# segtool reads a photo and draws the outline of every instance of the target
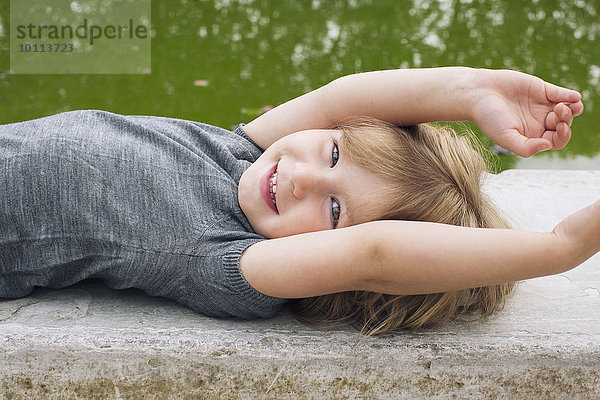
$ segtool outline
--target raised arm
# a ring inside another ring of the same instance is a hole
[[[246,125],[245,130],[261,147],[265,148],[280,138],[288,134],[307,129],[326,129],[351,116],[368,116],[399,125],[407,125],[423,122],[447,120],[465,120],[469,119],[464,106],[457,104],[457,98],[463,95],[463,87],[469,86],[470,68],[458,67],[443,68],[387,70],[362,73],[341,77],[322,87],[278,106]]]
[[[570,126],[573,117],[582,113],[583,105],[578,92],[549,84],[536,77],[514,71],[475,69],[463,67],[447,67],[445,68],[411,69],[377,71],[350,75],[337,79],[322,87],[285,103],[264,114],[245,126],[245,130],[252,139],[264,149],[286,134],[308,129],[326,129],[351,116],[369,116],[399,125],[409,125],[423,122],[468,120],[476,123],[492,140],[522,156],[529,156],[543,150],[563,148],[571,136]]]
[[[481,229],[422,222],[394,221],[377,221],[336,230],[322,231],[264,241],[251,246],[243,254],[240,261],[241,271],[251,286],[263,294],[286,298],[300,298],[353,290],[361,290],[401,295],[435,293],[497,284],[559,273],[575,267],[600,250],[600,200],[565,219],[552,232],[542,233],[502,229]]]

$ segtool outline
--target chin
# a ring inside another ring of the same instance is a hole
[[[260,229],[255,231],[257,232],[257,233],[264,237],[268,239],[274,239],[286,236],[287,235],[282,235],[277,232],[277,230],[267,229]]]

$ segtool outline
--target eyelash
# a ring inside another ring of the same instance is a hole
[[[336,228],[339,220],[340,212],[340,206],[337,200],[332,197],[331,200],[331,208],[333,223],[333,229]],[[332,169],[336,165],[339,160],[339,149],[336,141],[333,141],[333,147],[331,155],[332,157]],[[338,155],[334,158],[334,154]]]
[[[331,198],[332,206],[333,230],[334,229],[336,229],[339,220],[340,212],[340,208],[339,203],[334,199],[336,198]]]
[[[336,141],[333,141],[332,158],[332,167],[334,167],[337,163],[339,159],[339,149]],[[337,153],[337,161],[336,159],[334,163],[334,158],[333,154],[336,153]]]

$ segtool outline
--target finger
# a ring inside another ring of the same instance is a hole
[[[554,107],[554,112],[561,122],[565,122],[568,126],[571,126],[573,119],[573,117],[571,109],[566,105],[562,103],[558,104]]]
[[[561,87],[545,82],[545,90],[547,99],[552,102],[559,103],[564,102],[571,103],[575,103],[581,100],[581,94],[577,91]]]
[[[554,135],[553,146],[553,150],[557,150],[562,149],[566,146],[569,141],[571,137],[571,130],[569,126],[564,122],[562,122],[557,125],[556,134]]]
[[[551,149],[553,145],[552,141],[545,138],[527,138],[519,133],[517,130],[510,130],[495,138],[495,142],[500,146],[522,157],[526,158],[545,150]]]
[[[582,101],[577,101],[579,102],[569,104],[569,108],[570,108],[574,117],[578,116],[582,114],[584,109],[584,105],[583,105]]]
[[[547,130],[542,134],[541,138],[544,139],[550,143],[551,143],[553,149],[554,147],[554,137],[556,133],[556,130]]]
[[[556,130],[548,130],[543,133],[542,138],[552,144],[551,147],[552,150],[559,150],[565,147],[570,140],[572,131],[565,122],[560,122],[557,126]]]
[[[547,114],[545,121],[545,129],[551,131],[557,130],[556,129],[556,125],[560,122],[556,112],[552,111]]]
[[[523,157],[529,157],[543,151],[552,150],[553,146],[551,142],[541,138],[528,138],[526,143],[526,147],[528,151],[524,153]]]

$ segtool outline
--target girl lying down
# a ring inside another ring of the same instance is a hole
[[[26,297],[35,287],[62,288],[88,278],[100,278],[113,289],[139,288],[151,295],[168,297],[209,316],[251,318],[274,316],[286,303],[303,321],[322,325],[353,324],[369,334],[438,325],[465,312],[485,316],[500,308],[518,280],[559,273],[575,267],[600,250],[600,200],[565,219],[548,233],[511,230],[479,189],[485,162],[466,137],[427,122],[471,120],[496,143],[522,156],[563,148],[570,139],[572,119],[584,111],[579,93],[515,71],[451,68],[377,71],[346,76],[288,102],[231,131],[196,122],[149,116],[123,116],[101,111],[76,111],[0,127],[0,298]]]

